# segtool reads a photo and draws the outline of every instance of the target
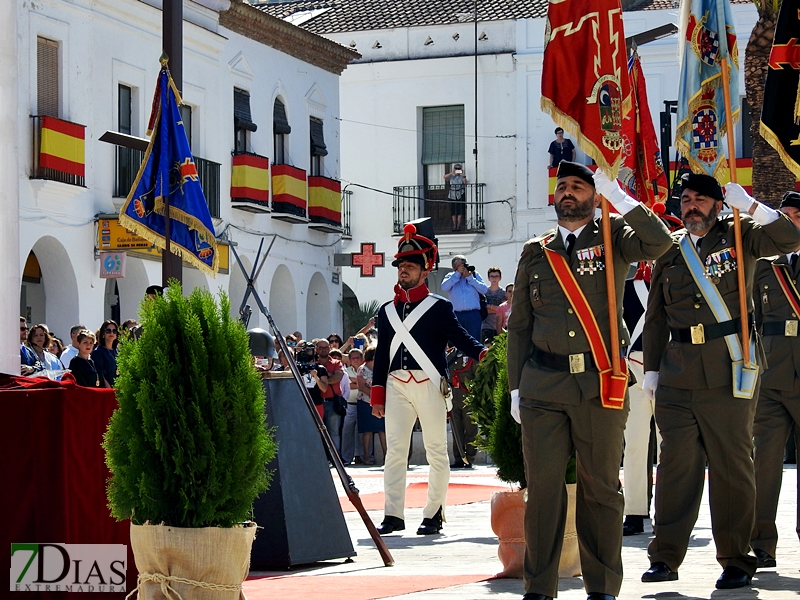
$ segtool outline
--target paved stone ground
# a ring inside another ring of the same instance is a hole
[[[757,573],[752,587],[728,591],[715,590],[714,584],[722,569],[715,560],[715,549],[711,536],[709,507],[705,495],[686,560],[679,570],[680,580],[676,582],[642,584],[640,575],[649,565],[645,549],[653,534],[648,522],[645,534],[624,538],[623,554],[625,578],[619,599],[698,600],[702,599],[727,600],[779,600],[800,598],[800,546],[795,530],[797,480],[795,467],[786,467],[778,517],[780,537],[776,569]],[[436,575],[485,574],[488,578],[502,569],[497,554],[497,540],[490,526],[489,501],[446,508],[448,521],[440,536],[416,536],[414,532],[421,519],[421,508],[406,512],[407,531],[384,538],[395,560],[395,566],[386,569],[387,574]],[[358,514],[346,512],[346,520],[358,555],[351,564],[325,563],[314,569],[314,574],[343,573],[377,575],[384,569],[381,559]],[[501,579],[399,596],[407,600],[436,599],[520,599],[523,593],[522,580]],[[362,494],[380,490],[382,486],[382,467],[349,469]],[[489,485],[504,485],[493,477],[494,467],[481,466],[469,471],[453,471],[453,481]],[[560,579],[559,596],[562,600],[586,599],[581,578]],[[409,479],[427,474],[427,466],[415,466],[410,468]],[[382,511],[371,511],[370,515],[377,526],[382,520]],[[332,471],[340,495],[345,495],[336,474]]]

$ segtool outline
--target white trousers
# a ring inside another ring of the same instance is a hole
[[[623,463],[624,479],[625,515],[648,515],[648,491],[652,469],[648,452],[650,436],[650,423],[654,413],[655,403],[646,397],[641,386],[644,380],[642,352],[637,351],[630,354],[629,367],[638,383],[629,388],[630,408],[625,431],[625,446]],[[657,456],[660,457],[661,436],[656,425]]]
[[[427,377],[422,371],[399,372],[404,380],[410,372],[414,377],[405,383],[390,375],[387,381],[385,413],[385,425],[387,441],[387,451],[384,468],[385,515],[404,519],[404,510],[408,453],[413,427],[418,417],[421,425],[426,456],[430,466],[427,503],[423,511],[423,518],[432,518],[441,506],[444,512],[450,473],[446,433],[446,411],[445,402],[438,385],[427,380],[420,383],[416,381]]]

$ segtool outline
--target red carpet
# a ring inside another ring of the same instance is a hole
[[[509,487],[470,484],[452,483],[448,485],[447,498],[447,506],[467,504],[491,500],[492,493],[500,491],[508,491]],[[416,482],[407,485],[405,508],[424,508],[427,501],[427,482]],[[360,498],[366,510],[382,510],[384,506],[384,492],[362,494]],[[339,497],[343,512],[354,512],[355,509],[347,497]]]
[[[243,588],[248,600],[262,600],[278,598],[301,598],[305,600],[370,600],[462,585],[491,579],[494,575],[458,575],[442,576],[428,575],[422,576],[329,574],[331,575],[282,576],[251,578],[244,582]]]

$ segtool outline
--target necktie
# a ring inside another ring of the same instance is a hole
[[[698,255],[699,255],[701,251],[701,247],[703,238],[699,238],[696,242],[696,247]]]
[[[572,233],[567,235],[566,242],[566,251],[568,256],[571,257],[574,246],[576,240],[576,236]]]
[[[792,254],[790,261],[791,263],[792,269],[795,270],[797,265],[798,259],[798,254]]]

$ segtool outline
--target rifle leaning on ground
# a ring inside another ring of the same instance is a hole
[[[385,566],[393,566],[394,560],[385,543],[365,509],[353,480],[346,470],[327,429],[317,410],[295,362],[291,357],[287,343],[274,321],[271,314],[262,302],[255,287],[254,282],[265,262],[268,254],[269,247],[259,265],[264,239],[262,238],[251,273],[248,275],[234,246],[229,246],[247,282],[246,292],[240,308],[240,314],[245,314],[248,297],[252,294],[261,312],[268,320],[274,336],[277,343],[287,358],[287,362],[320,434],[324,446],[341,480],[347,496],[361,517],[380,554]]]

